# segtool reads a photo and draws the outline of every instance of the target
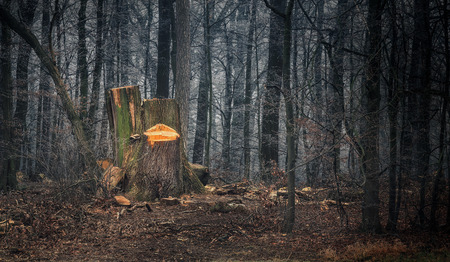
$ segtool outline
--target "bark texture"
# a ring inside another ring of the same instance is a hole
[[[362,212],[362,229],[371,232],[380,232],[381,228],[379,212],[379,189],[380,163],[378,143],[379,143],[380,114],[379,112],[381,95],[380,97],[381,56],[378,50],[381,45],[381,37],[382,33],[381,22],[383,7],[379,1],[375,0],[369,1],[368,24],[368,47],[369,53],[366,71],[366,80],[364,84],[363,106],[365,110],[366,116],[361,124],[361,131],[363,135],[361,145],[363,150],[362,159],[362,170],[366,180],[363,187],[364,193]]]
[[[183,137],[172,141],[160,141],[153,144],[148,142],[145,131],[158,124],[163,124],[173,129],[181,136],[181,121],[178,103],[173,99],[154,99],[141,101],[141,96],[137,85],[111,89],[108,94],[108,112],[113,140],[115,156],[114,162],[125,172],[122,186],[130,195],[139,200],[148,200],[177,195],[183,192],[192,191],[199,192],[203,191],[203,186],[199,179],[193,172],[188,163],[182,147]]]
[[[264,97],[262,117],[262,126],[261,161],[265,171],[263,173],[263,180],[269,182],[270,180],[270,168],[272,164],[278,164],[278,145],[280,94],[280,91],[282,83],[282,52],[283,48],[280,39],[280,34],[283,30],[284,24],[283,18],[271,11],[270,18],[269,49],[269,53],[267,75],[267,85],[264,93]],[[284,7],[286,6],[286,0],[277,1],[273,0],[271,4],[274,8],[280,12],[284,11]]]

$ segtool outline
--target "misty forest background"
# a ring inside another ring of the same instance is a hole
[[[145,1],[141,0],[1,0],[1,12],[0,163],[0,191],[16,187],[16,171],[36,181],[41,173],[56,181],[74,181],[83,177],[88,165],[74,131],[73,116],[79,116],[95,159],[114,158],[105,103],[107,89],[138,84],[143,98],[178,98],[181,89],[188,103],[180,108],[187,117],[186,152],[189,161],[208,166],[213,179],[228,183],[246,180],[284,186],[339,187],[352,188],[363,191],[362,225],[365,229],[378,231],[382,225],[395,231],[401,212],[413,206],[412,223],[436,229],[445,224],[450,225],[449,159],[449,87],[450,83],[449,0],[295,0],[191,0],[187,10],[190,17],[188,42],[177,42],[177,8],[174,0]],[[34,35],[57,66],[66,91],[76,111],[69,112],[46,67],[27,42],[12,29],[4,12],[9,13]],[[181,46],[190,50],[190,85],[177,90],[177,52]]]

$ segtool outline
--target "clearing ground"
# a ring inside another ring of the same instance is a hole
[[[369,235],[358,230],[361,203],[359,199],[349,198],[344,207],[348,220],[348,225],[339,213],[333,200],[323,200],[330,197],[330,189],[310,189],[298,194],[298,203],[296,207],[296,225],[293,233],[288,235],[280,233],[285,202],[283,193],[261,186],[249,185],[245,183],[208,188],[210,192],[199,195],[184,195],[173,206],[163,201],[149,203],[133,201],[131,207],[120,206],[111,198],[87,198],[79,188],[50,184],[29,184],[24,189],[0,195],[0,261],[27,261],[40,260],[63,261],[248,261],[262,260],[275,261],[371,260],[406,261],[410,260],[445,261],[449,259],[449,234],[431,234],[426,231],[410,229],[406,221],[401,221],[402,231],[398,234]]]

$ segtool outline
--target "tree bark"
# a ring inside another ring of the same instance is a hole
[[[232,50],[232,38],[231,34],[227,29],[226,25],[224,25],[225,29],[226,54],[225,77],[225,88],[224,101],[223,118],[222,151],[222,167],[224,170],[229,168],[230,162],[230,155],[231,133],[231,128],[232,106],[233,99],[232,92],[232,65],[233,61]]]
[[[331,152],[332,166],[332,170],[326,170],[324,171],[337,176],[340,172],[340,146],[342,134],[342,122],[344,118],[344,53],[343,49],[345,44],[346,38],[348,14],[348,0],[338,0],[338,6],[336,26],[334,32],[334,36],[332,40],[334,44],[333,50],[330,56],[331,72],[331,97],[328,115],[330,119],[331,141],[329,146],[333,148]]]
[[[211,42],[212,38],[211,34],[210,15],[211,9],[213,6],[211,1],[207,1],[206,6],[206,17],[205,25],[206,33],[205,37],[206,43],[206,66],[207,64],[206,71],[206,81],[208,89],[208,128],[206,140],[205,151],[205,162],[208,167],[210,166],[210,154],[211,142],[213,123],[212,117],[213,113],[213,99],[212,91],[213,93],[212,84],[212,70],[211,47]]]
[[[170,61],[170,27],[171,23],[170,14],[170,10],[172,2],[168,0],[158,0],[159,19],[158,40],[158,52],[157,75],[157,81],[156,98],[169,98],[169,83]]]
[[[16,109],[14,117],[21,126],[18,128],[22,129],[19,131],[22,143],[22,160],[27,155],[29,150],[28,146],[29,142],[28,129],[26,119],[28,108],[29,95],[28,84],[28,69],[31,51],[31,47],[22,39],[19,39],[19,48],[18,52],[16,76],[17,96],[17,100]],[[26,26],[30,27],[34,23],[35,10],[38,4],[38,0],[30,0],[25,3],[21,3],[26,7],[19,9],[21,20]],[[26,164],[22,170],[28,173]]]
[[[269,53],[267,73],[267,83],[264,94],[262,118],[262,133],[261,156],[263,169],[262,174],[262,179],[267,182],[270,182],[271,178],[270,172],[269,170],[272,164],[278,165],[278,141],[279,121],[280,93],[282,82],[282,68],[283,64],[282,51],[282,44],[279,38],[279,34],[283,29],[283,18],[271,11],[270,18],[269,49]],[[271,4],[276,10],[283,11],[286,4],[286,0],[272,0]]]
[[[191,77],[190,61],[190,0],[176,0],[176,25],[177,49],[176,88],[176,97],[181,113],[180,117],[181,119],[181,133],[182,139],[186,139],[188,132],[188,126],[189,120],[188,116],[189,110],[189,103],[188,103],[190,91],[190,75]],[[187,141],[182,140],[183,149],[186,150],[186,145]]]
[[[284,228],[284,232],[288,233],[292,232],[295,220],[295,166],[296,158],[295,137],[294,105],[293,101],[294,97],[291,90],[290,81],[291,70],[290,65],[291,43],[291,19],[294,1],[295,0],[289,0],[285,9],[284,26],[283,57],[283,92],[286,110],[286,133],[287,155],[287,170],[288,180],[287,184],[288,188],[288,202],[286,218]]]
[[[123,163],[130,143],[129,139],[132,134],[142,134],[143,130],[140,107],[141,103],[140,92],[138,86],[128,86],[130,87],[115,88],[108,91],[107,108],[111,132],[113,136],[114,164],[119,167],[123,167]]]
[[[172,45],[170,54],[171,66],[173,81],[171,93],[171,97],[174,98],[175,96],[176,70],[176,62],[177,44],[176,29],[175,31],[176,24],[175,9],[174,4],[175,6],[175,0],[171,0],[171,3],[169,11],[170,19],[170,34]]]
[[[256,0],[252,0],[250,21],[249,25],[247,41],[246,67],[245,84],[245,93],[244,104],[245,108],[244,123],[244,177],[248,180],[250,177],[250,159],[251,155],[250,146],[250,137],[251,133],[250,122],[251,100],[252,96],[252,59],[253,41],[255,28],[256,12]]]
[[[47,73],[44,67],[41,66],[39,76],[39,89],[40,93],[38,111],[38,119],[37,126],[38,124],[37,145],[37,154],[41,153],[40,157],[36,156],[39,160],[38,172],[45,172],[48,167],[48,163],[50,148],[50,119],[51,115],[50,108],[50,81]],[[43,7],[41,24],[42,30],[41,36],[43,49],[49,54],[50,36],[50,0],[42,0],[42,6]],[[33,173],[32,180],[36,179]]]
[[[201,192],[203,187],[197,176],[193,174],[182,147],[182,137],[173,141],[156,142],[152,144],[147,141],[145,131],[158,124],[163,124],[173,129],[181,136],[181,121],[179,108],[177,102],[172,99],[158,99],[146,100],[142,103],[138,86],[128,86],[109,90],[108,109],[109,117],[115,151],[115,162],[124,172],[126,177],[123,186],[128,193],[139,200],[151,200],[158,198],[177,195],[183,192],[192,191]]]
[[[103,23],[103,10],[104,0],[97,0],[97,6],[96,19],[97,23],[96,28],[95,54],[95,58],[93,74],[92,92],[91,97],[91,101],[88,118],[92,121],[92,123],[97,123],[96,118],[96,114],[99,108],[100,102],[100,89],[101,77],[103,61],[103,30],[104,32]],[[95,124],[92,128],[95,132]]]
[[[446,68],[445,73],[444,90],[442,102],[442,106],[440,123],[439,146],[439,157],[438,168],[433,187],[430,219],[431,229],[437,231],[439,227],[436,215],[438,208],[439,203],[439,199],[441,188],[442,179],[444,178],[444,167],[445,157],[446,151],[448,146],[445,145],[446,138],[448,137],[447,130],[447,122],[448,100],[450,96],[450,54],[449,39],[448,10],[447,6],[448,4],[448,0],[444,0],[443,7],[443,16],[442,20],[444,32],[444,45]],[[450,202],[448,204],[447,202],[449,212],[450,211]],[[447,216],[448,221],[450,214],[448,211]],[[446,158],[449,158],[448,154]]]
[[[209,15],[210,3],[203,3],[204,9],[203,35],[204,45],[202,57],[202,64],[200,74],[200,78],[198,90],[196,127],[193,150],[193,163],[202,164],[209,161],[209,150],[204,154],[208,138],[207,133],[208,114],[209,110],[208,104],[209,82],[210,75],[209,70],[210,69],[208,57],[210,50],[210,39],[211,37],[209,27]]]
[[[88,74],[87,54],[86,39],[86,16],[87,0],[82,0],[80,3],[80,8],[78,14],[78,49],[77,48],[78,55],[77,66],[79,75],[80,83],[80,116],[83,121],[86,120],[88,113]],[[91,130],[85,130],[86,133]]]
[[[314,56],[314,89],[313,102],[315,105],[315,109],[313,107],[314,115],[319,123],[322,123],[323,119],[323,112],[324,104],[323,100],[324,86],[322,78],[322,52],[323,54],[322,38],[319,32],[317,32],[316,48]],[[310,168],[310,172],[307,172],[307,182],[310,187],[316,184],[319,174],[320,163],[321,159],[320,157],[316,157],[311,161]],[[319,156],[321,150],[325,145],[322,140],[326,131],[320,128],[316,132],[315,137],[318,139],[312,143],[312,152],[314,156]],[[317,30],[321,31],[323,27],[324,13],[324,0],[319,0],[316,5],[317,11]]]
[[[17,184],[16,175],[15,159],[16,151],[14,140],[13,111],[13,92],[11,69],[11,43],[12,39],[10,29],[2,18],[1,29],[1,37],[0,41],[1,49],[0,60],[1,64],[0,87],[1,94],[0,99],[2,112],[1,127],[0,127],[2,142],[5,145],[4,148],[0,148],[0,191],[7,191],[15,188]],[[10,1],[5,1],[5,10],[10,7]]]
[[[409,105],[409,120],[411,124],[413,133],[413,137],[412,144],[414,148],[415,156],[414,160],[415,168],[412,176],[420,181],[419,223],[423,226],[425,222],[425,216],[426,184],[429,178],[429,167],[430,145],[429,131],[430,129],[430,109],[431,97],[430,93],[431,83],[431,45],[432,47],[429,16],[429,6],[430,2],[426,0],[414,0],[414,35],[411,52],[412,58],[411,63],[410,76],[408,85],[414,102]]]
[[[379,167],[380,163],[378,146],[379,140],[379,131],[380,125],[379,120],[380,96],[381,56],[379,50],[381,46],[382,30],[381,20],[383,11],[383,4],[377,0],[370,0],[368,12],[368,56],[363,95],[363,105],[366,115],[362,123],[361,132],[363,136],[361,139],[361,145],[363,150],[362,159],[362,170],[366,180],[364,184],[364,192],[362,212],[362,229],[371,232],[380,232],[381,228],[379,213],[379,180],[380,172]]]
[[[129,0],[120,0],[120,4],[117,6],[119,14],[119,20],[120,42],[119,50],[120,58],[120,78],[119,85],[127,85],[129,84],[130,50],[130,43],[129,32],[130,28],[129,23],[130,18],[129,9],[129,4],[130,6]]]
[[[193,163],[199,164],[203,164],[204,158],[204,153],[205,145],[207,134],[207,124],[208,102],[207,104],[208,98],[208,87],[206,77],[206,73],[204,67],[203,68],[200,73],[199,89],[198,93],[196,125],[193,149]]]
[[[399,83],[399,76],[398,72],[400,68],[396,58],[398,55],[399,50],[397,40],[398,36],[397,25],[396,26],[397,18],[396,3],[392,0],[388,1],[390,6],[389,10],[390,12],[392,41],[389,66],[388,105],[389,129],[389,150],[390,154],[389,175],[389,198],[388,207],[389,211],[388,220],[386,227],[387,230],[392,231],[396,231],[397,227],[399,209],[397,207],[398,202],[401,200],[401,185],[398,183],[400,174],[397,173],[397,138],[399,93],[398,87]]]

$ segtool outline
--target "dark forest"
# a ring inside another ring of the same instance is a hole
[[[449,0],[54,0],[0,0],[0,261],[32,260],[83,261],[173,261],[261,261],[447,261],[450,255],[450,90]]]

